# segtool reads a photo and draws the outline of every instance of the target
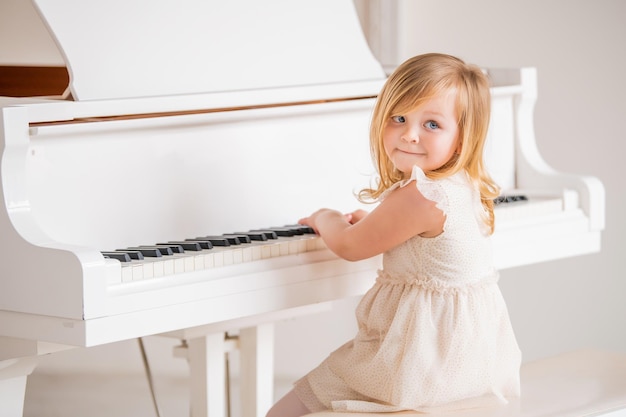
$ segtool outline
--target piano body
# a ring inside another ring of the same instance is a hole
[[[87,347],[151,335],[163,334],[184,339],[192,383],[191,408],[193,417],[225,415],[224,356],[226,331],[239,329],[242,354],[242,412],[247,416],[262,416],[272,403],[272,322],[325,309],[331,301],[364,293],[373,282],[380,258],[348,263],[335,257],[315,235],[306,234],[211,248],[123,262],[103,255],[107,251],[262,229],[288,224],[324,205],[348,211],[358,206],[353,193],[374,180],[367,138],[371,109],[386,76],[369,50],[351,0],[257,2],[249,0],[222,2],[184,0],[157,8],[150,2],[86,2],[79,0],[33,0],[68,62],[73,100],[2,98],[0,115],[1,189],[0,231],[2,275],[0,282],[0,401],[10,417],[22,415],[26,379],[36,365],[36,356],[74,347]],[[533,131],[533,108],[536,97],[536,73],[533,68],[488,70],[492,80],[493,115],[487,152],[490,170],[507,194],[528,196],[528,200],[498,205],[496,210],[495,259],[499,269],[599,251],[604,221],[604,189],[596,178],[553,171],[538,154]]]

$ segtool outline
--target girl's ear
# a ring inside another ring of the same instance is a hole
[[[455,150],[455,154],[460,155],[462,150],[462,143],[459,139],[459,141],[457,145]]]

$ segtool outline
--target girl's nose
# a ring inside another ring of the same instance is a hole
[[[408,143],[418,143],[419,141],[419,134],[417,130],[418,129],[414,129],[408,128],[403,132],[402,136],[402,140],[403,140]]]

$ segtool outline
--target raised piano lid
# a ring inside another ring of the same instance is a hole
[[[323,88],[325,98],[344,95],[353,88],[350,84],[367,84],[374,81],[374,95],[384,74],[367,45],[351,0],[276,0],[268,2],[249,0],[181,0],[173,1],[137,0],[133,1],[33,0],[65,58],[69,71],[72,96],[78,101],[226,92],[289,89],[292,101],[308,100],[308,92],[316,99]],[[273,100],[272,94],[267,94],[266,101]]]

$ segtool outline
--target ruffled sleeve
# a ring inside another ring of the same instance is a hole
[[[418,166],[414,166],[412,171],[411,178],[397,182],[380,196],[379,201],[384,200],[389,193],[398,188],[402,188],[414,182],[417,188],[424,197],[436,203],[436,207],[440,209],[445,214],[447,214],[449,205],[447,197],[441,185],[436,181],[429,179]]]

